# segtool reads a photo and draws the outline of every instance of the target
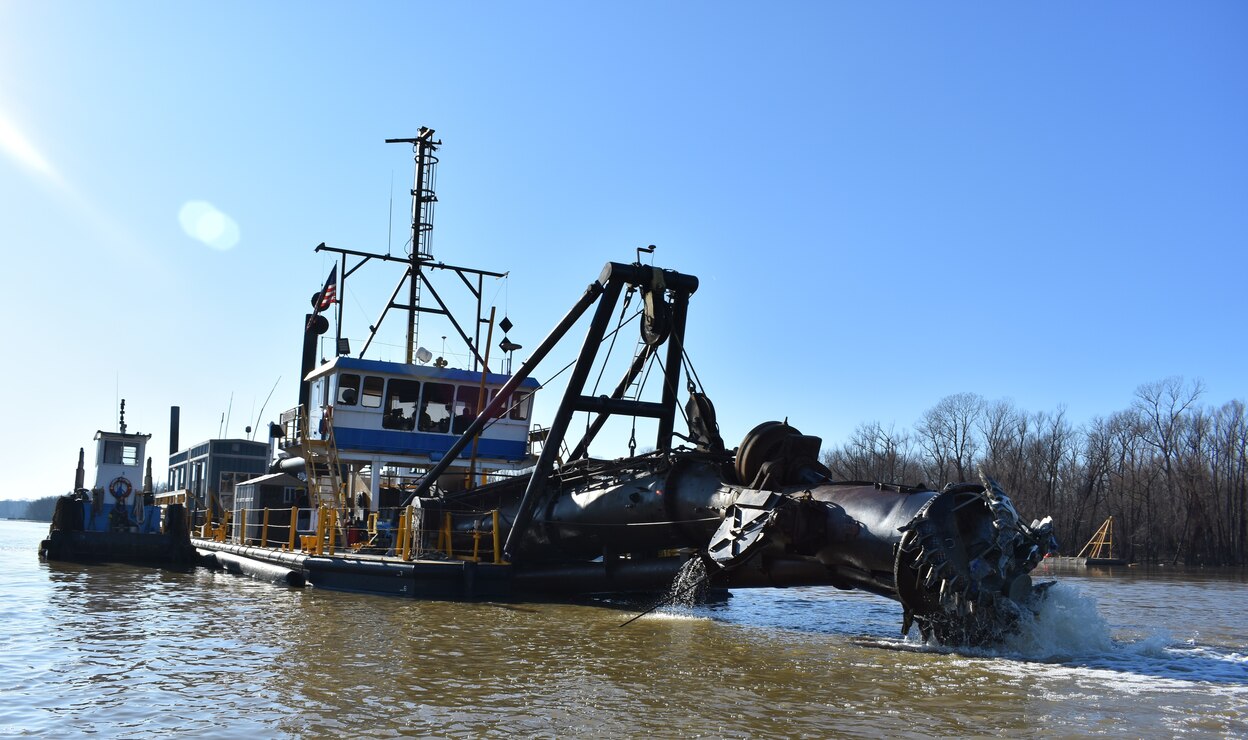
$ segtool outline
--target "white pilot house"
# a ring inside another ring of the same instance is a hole
[[[311,439],[333,440],[339,462],[367,464],[377,477],[383,468],[427,468],[442,460],[453,443],[470,426],[484,406],[494,399],[510,376],[491,373],[345,357],[333,359],[312,371],[305,380],[310,384],[307,427]],[[467,447],[460,454],[460,468],[474,467],[481,472],[519,468],[527,464],[530,397],[539,383],[530,377],[505,401],[499,414],[484,428],[474,447]],[[371,493],[378,493],[377,487],[370,485]]]

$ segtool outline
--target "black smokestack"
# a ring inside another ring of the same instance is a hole
[[[303,345],[299,393],[299,405],[301,409],[301,414],[307,414],[310,394],[310,384],[305,380],[308,374],[316,367],[317,355],[317,344],[319,337],[328,330],[328,321],[324,316],[317,314],[307,314],[306,319]]]
[[[178,452],[179,446],[180,406],[172,406],[170,414],[169,452],[171,456]]]
[[[80,448],[75,478],[75,484],[74,491],[76,492],[84,487],[85,477],[84,457],[85,453],[84,448]]]

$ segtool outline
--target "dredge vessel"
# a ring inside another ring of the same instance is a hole
[[[640,263],[609,262],[515,373],[489,370],[493,330],[512,328],[483,313],[482,280],[501,274],[435,262],[428,247],[434,202],[433,175],[439,145],[428,128],[408,143],[415,157],[410,250],[402,257],[319,245],[338,260],[305,321],[300,402],[270,428],[277,456],[270,474],[237,484],[228,500],[178,490],[164,498],[191,508],[195,547],[224,568],[291,584],[429,598],[540,599],[616,594],[663,594],[682,572],[713,588],[825,585],[868,591],[900,602],[903,627],[946,642],[989,641],[1042,596],[1028,574],[1055,547],[1050,520],[1023,523],[1007,495],[989,478],[936,490],[883,483],[834,481],[818,459],[821,441],[777,420],[760,423],[734,448],[727,448],[685,348],[686,318],[699,281],[692,275]],[[370,261],[400,265],[404,273],[357,357],[342,333],[340,294],[348,278]],[[549,428],[533,428],[530,419],[538,365],[587,313],[588,326]],[[591,458],[589,445],[612,419],[646,420],[655,431],[650,451],[624,458]],[[444,316],[467,348],[468,366],[457,370],[418,345],[421,314]],[[405,362],[389,362],[363,357],[390,309],[402,311],[407,323]],[[599,393],[590,376],[633,322],[638,333],[632,358],[611,393]],[[472,324],[457,321],[432,277],[452,274],[477,302]],[[336,305],[339,321],[331,344],[324,310]],[[585,413],[584,433],[575,436],[572,420]],[[509,354],[520,347],[505,337],[499,346]],[[316,361],[324,342],[336,357]]]

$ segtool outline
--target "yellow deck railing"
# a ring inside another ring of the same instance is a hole
[[[364,527],[339,527],[339,511],[330,505],[312,509],[280,508],[241,509],[225,514],[220,522],[208,520],[194,527],[194,532],[203,539],[317,555],[334,555],[342,547],[358,552],[371,550],[407,561],[420,558],[422,552],[436,552],[446,559],[503,564],[499,510],[488,511],[489,521],[479,512],[457,514],[445,511],[434,528],[424,529],[424,509],[411,506],[402,509],[393,528],[379,526],[379,513],[370,514]],[[472,528],[457,531],[455,524],[465,516],[471,516]],[[303,526],[312,526],[300,532],[300,513],[308,517]]]

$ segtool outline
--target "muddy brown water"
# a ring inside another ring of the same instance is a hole
[[[174,572],[120,565],[41,564],[35,552],[47,525],[0,520],[0,736],[195,737],[691,737],[1248,736],[1248,581],[1241,572],[1126,569],[1038,574],[1059,581],[1039,618],[1007,644],[988,650],[946,649],[899,637],[900,607],[879,597],[824,588],[743,591],[724,602],[661,611],[620,627],[635,612],[607,605],[454,603],[282,588],[204,569]]]

